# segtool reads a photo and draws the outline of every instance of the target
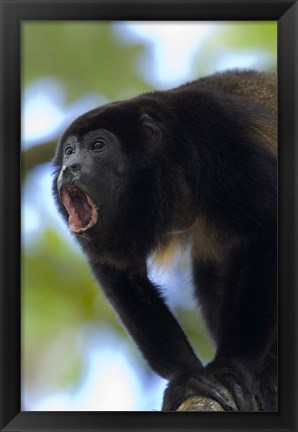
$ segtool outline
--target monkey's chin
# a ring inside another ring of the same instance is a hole
[[[60,191],[60,198],[63,204],[67,210],[69,214],[69,226],[72,232],[79,234],[85,232],[91,228],[97,223],[98,219],[98,214],[97,209],[94,203],[90,197],[75,186],[63,186]]]

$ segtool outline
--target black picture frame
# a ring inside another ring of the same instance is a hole
[[[297,145],[298,81],[297,52],[298,5],[296,1],[280,0],[210,0],[206,1],[196,0],[151,1],[135,0],[88,0],[84,1],[68,0],[56,1],[0,0],[1,30],[1,122],[0,126],[1,142],[0,148],[1,202],[0,236],[1,242],[0,259],[1,295],[1,347],[0,351],[1,431],[147,431],[266,431],[293,432],[298,430],[297,413],[298,366],[297,281],[296,267],[297,263]],[[278,267],[279,299],[279,411],[275,413],[196,413],[124,412],[20,412],[20,341],[21,327],[20,310],[20,103],[20,24],[25,20],[208,20],[217,21],[276,20],[278,24],[278,91],[279,121],[278,125],[279,155],[279,263]]]

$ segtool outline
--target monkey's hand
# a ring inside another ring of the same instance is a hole
[[[181,375],[170,382],[165,392],[162,411],[175,411],[184,400],[193,395],[198,395],[212,399],[216,401],[222,406],[225,411],[236,411],[249,412],[260,411],[261,399],[259,388],[252,374],[243,366],[235,361],[216,360],[206,367],[189,374]]]

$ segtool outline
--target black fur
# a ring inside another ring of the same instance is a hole
[[[64,219],[68,220],[68,213],[60,200],[59,194],[64,186],[75,186],[91,198],[97,209],[98,219],[94,226],[75,234],[87,256],[95,276],[151,367],[169,381],[162,410],[175,410],[188,395],[199,394],[214,398],[227,410],[234,410],[224,391],[225,386],[230,390],[240,411],[276,411],[276,337],[277,197],[276,116],[267,103],[265,84],[273,79],[271,75],[252,72],[228,72],[199,80],[169,91],[159,91],[141,95],[130,100],[115,102],[98,108],[78,118],[64,133],[56,152],[53,188],[55,199]],[[182,330],[148,277],[146,261],[152,253],[160,253],[171,240],[176,244],[192,241],[193,281],[207,324],[217,344],[216,359],[204,369],[201,365]],[[104,141],[104,149],[95,150],[95,141]],[[268,99],[275,100],[275,93],[269,88]],[[70,155],[64,155],[66,147],[70,147]],[[57,182],[62,166],[66,167]]]

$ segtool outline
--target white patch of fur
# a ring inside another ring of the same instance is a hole
[[[168,306],[172,309],[176,307],[191,308],[197,307],[194,295],[191,264],[192,262],[191,253],[191,244],[189,243],[182,246],[177,242],[175,250],[171,250],[171,260],[159,261],[154,254],[149,257],[147,264],[149,278],[154,284],[160,288],[166,298]]]

